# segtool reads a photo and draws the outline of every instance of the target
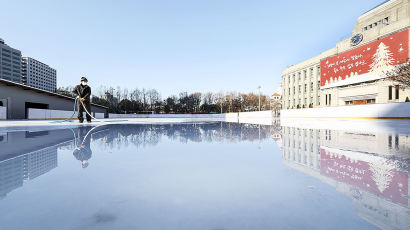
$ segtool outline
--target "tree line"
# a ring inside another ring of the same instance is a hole
[[[224,92],[216,93],[208,92],[204,93],[198,92],[191,93],[185,92],[181,92],[177,95],[168,96],[164,100],[156,89],[138,89],[130,90],[126,88],[100,87],[92,96],[92,103],[103,105],[108,107],[109,113],[155,113],[219,113],[253,111],[259,110],[259,95],[254,93]],[[260,95],[261,103],[261,110],[270,110],[269,96],[264,95]],[[57,89],[57,93],[64,95],[73,97],[72,91],[73,87],[70,86],[66,87],[61,87]]]

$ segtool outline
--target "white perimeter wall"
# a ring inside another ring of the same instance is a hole
[[[410,103],[402,102],[404,103],[371,104],[365,105],[339,106],[335,107],[311,108],[303,109],[281,110],[281,118],[410,118]]]
[[[272,111],[257,111],[255,112],[227,113],[219,114],[113,114],[109,113],[109,118],[187,118],[198,119],[202,118],[209,119],[222,119],[230,121],[238,121],[238,119],[266,118],[272,118]],[[66,119],[72,116],[74,119],[77,118],[77,112],[73,115],[73,111],[52,110],[46,109],[42,109],[28,108],[28,119]],[[98,119],[104,118],[104,113],[93,113],[94,117]],[[4,108],[4,115],[7,107],[0,107],[0,119],[3,119],[1,117],[3,109]],[[3,118],[6,119],[6,115]],[[85,112],[84,117],[85,119]]]
[[[28,111],[28,119],[66,119],[71,117],[72,116],[73,118],[77,118],[77,111],[73,116],[73,111],[52,110],[45,109],[41,109],[29,108]],[[104,118],[104,113],[93,113],[92,115],[96,118]],[[85,113],[83,113],[84,118],[86,117]]]
[[[109,118],[215,118],[232,119],[236,119],[241,118],[239,119],[248,118],[270,118],[274,117],[272,111],[257,111],[255,112],[248,112],[234,113],[212,114],[113,114],[109,113]]]
[[[234,113],[214,114],[113,114],[109,113],[109,118],[236,118],[238,117],[238,113]]]
[[[7,117],[7,107],[0,106],[0,119],[6,119]]]
[[[239,114],[239,118],[273,118],[274,115],[273,111],[269,110],[268,111],[264,111],[246,112],[240,112]]]

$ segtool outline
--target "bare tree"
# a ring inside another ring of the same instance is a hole
[[[144,109],[146,109],[148,100],[147,89],[146,91],[144,87],[142,90],[142,102]]]
[[[150,109],[151,111],[155,109],[155,105],[161,100],[160,97],[160,95],[158,91],[154,89],[151,89],[147,91],[148,103],[149,101]]]
[[[122,98],[125,99],[129,99],[129,93],[127,88],[124,88],[122,92]]]
[[[203,103],[206,104],[211,105],[209,104],[214,104],[215,98],[213,93],[209,92],[208,92],[204,94],[203,97]]]
[[[223,92],[219,92],[216,96],[216,104],[218,104],[219,108],[220,106],[221,112],[226,111],[226,108],[224,111],[225,97],[225,96]]]
[[[119,86],[118,85],[116,91],[116,95],[117,97],[119,102],[120,102],[122,98],[121,91],[121,87]]]
[[[135,89],[134,90],[130,95],[132,101],[133,100],[138,102],[142,102],[141,99],[141,91],[137,88]]]
[[[202,95],[202,93],[198,92],[192,94],[193,102],[194,112],[198,112],[200,111],[200,107]]]
[[[279,116],[282,104],[281,106],[281,100],[279,99],[277,100],[272,100],[271,104],[271,108],[273,111],[275,115],[275,116]]]
[[[410,87],[410,62],[407,62],[407,63],[395,67],[395,69],[391,71],[386,73],[387,78],[385,79],[390,80],[397,82],[401,88],[406,88]]]

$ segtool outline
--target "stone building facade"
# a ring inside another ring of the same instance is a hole
[[[342,40],[333,48],[303,62],[287,67],[282,74],[282,109],[290,109],[316,107],[352,105],[358,104],[404,102],[410,95],[410,89],[403,89],[398,87],[397,83],[383,79],[384,74],[375,71],[378,63],[377,54],[384,55],[390,58],[387,62],[392,66],[408,62],[409,54],[410,0],[390,0],[383,3],[363,14],[359,17],[352,32],[352,37]]]

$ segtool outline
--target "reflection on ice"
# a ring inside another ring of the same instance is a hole
[[[69,149],[73,151],[73,156],[79,161],[82,168],[87,168],[90,163],[92,156],[91,142],[95,142],[103,149],[117,149],[132,145],[139,148],[154,146],[160,142],[163,136],[183,143],[192,142],[230,142],[253,141],[266,139],[270,138],[270,132],[272,126],[265,125],[213,122],[211,123],[153,124],[123,125],[106,125],[94,127],[90,126],[85,126],[72,129],[54,129],[43,131],[23,131],[7,132],[1,133],[0,146],[0,197],[5,197],[8,193],[17,188],[23,186],[23,182],[31,180],[57,167],[57,153],[58,149]]]
[[[283,161],[288,166],[318,179],[333,186],[339,191],[351,197],[355,205],[358,215],[370,223],[384,229],[408,229],[410,225],[409,192],[409,180],[410,138],[408,134],[402,134],[394,131],[395,127],[385,127],[393,133],[381,132],[372,128],[368,131],[364,130],[356,131],[346,127],[340,130],[287,127],[283,126],[282,130],[283,152]]]
[[[58,162],[62,159],[58,151],[68,151],[71,159],[76,162],[75,169],[83,173],[96,169],[101,160],[96,158],[109,152],[128,148],[147,151],[163,142],[178,143],[202,143],[223,145],[229,143],[258,143],[273,140],[282,151],[282,161],[286,169],[291,168],[317,179],[333,187],[338,192],[351,198],[357,216],[369,223],[382,229],[409,229],[410,225],[409,187],[410,137],[409,124],[403,121],[363,121],[339,122],[311,121],[302,123],[285,121],[281,123],[277,120],[269,121],[265,119],[260,121],[221,122],[119,125],[87,126],[69,129],[40,129],[0,133],[0,203],[7,199],[8,195],[30,181],[55,170],[59,166],[66,164],[66,161]],[[271,200],[278,199],[280,204],[281,197],[272,194]],[[290,178],[283,178],[289,183],[298,183]],[[318,186],[309,186],[310,191],[316,190]],[[97,214],[97,221],[104,214]]]

